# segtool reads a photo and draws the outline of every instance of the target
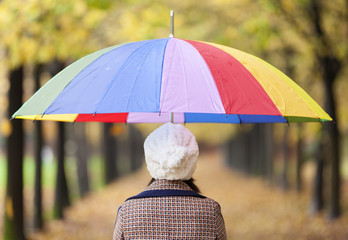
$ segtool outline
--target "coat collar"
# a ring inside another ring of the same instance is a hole
[[[180,180],[172,180],[158,179],[160,180],[155,180],[152,184],[145,189],[148,190],[156,190],[169,189],[188,190],[192,190],[186,183]]]

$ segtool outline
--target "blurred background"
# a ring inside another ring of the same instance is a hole
[[[260,57],[281,70],[309,93],[334,118],[334,123],[236,125],[220,124],[185,124],[197,137],[202,159],[197,171],[197,182],[202,188],[204,194],[218,200],[222,207],[229,239],[348,239],[348,107],[348,67],[348,0],[216,0],[212,1],[190,0],[183,1],[125,0],[116,1],[106,0],[0,0],[0,239],[110,239],[118,205],[129,196],[142,190],[150,179],[145,170],[142,145],[146,136],[159,125],[153,124],[125,124],[36,122],[9,119],[11,115],[41,86],[66,66],[87,54],[106,47],[127,42],[169,37],[169,11],[175,10],[175,37],[212,42],[233,47]]]

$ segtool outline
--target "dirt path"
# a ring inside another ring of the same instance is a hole
[[[247,178],[231,171],[223,166],[219,152],[201,155],[194,177],[203,194],[218,201],[221,206],[227,229],[228,239],[263,240],[281,240],[294,239],[299,240],[303,239],[310,240],[339,240],[348,239],[348,218],[347,214],[339,220],[334,222],[328,222],[325,217],[321,216],[312,217],[308,216],[308,201],[305,196],[300,197],[294,192],[285,193],[264,183],[257,179]],[[53,239],[85,240],[92,239],[111,239],[113,226],[118,206],[128,197],[136,194],[143,190],[150,178],[145,168],[138,172],[123,178],[103,190],[90,195],[66,211],[66,219],[62,221],[53,221],[48,224],[45,232],[29,235],[32,240]]]

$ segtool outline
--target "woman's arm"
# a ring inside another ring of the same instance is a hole
[[[216,235],[216,239],[219,240],[225,240],[227,239],[226,234],[225,225],[223,217],[221,212],[221,208],[219,204],[216,202],[214,207],[215,223],[216,229],[215,227]]]
[[[124,238],[123,234],[123,230],[122,207],[120,207],[117,212],[117,215],[114,228],[113,235],[113,240],[123,240]]]

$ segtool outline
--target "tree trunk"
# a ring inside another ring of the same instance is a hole
[[[43,229],[42,204],[42,157],[41,153],[43,144],[42,130],[42,126],[40,121],[35,122],[35,134],[34,147],[35,169],[35,175],[34,198],[34,228],[39,229]],[[42,65],[36,65],[34,69],[34,74],[35,88],[36,92],[40,87],[40,77],[42,70]]]
[[[329,146],[326,148],[328,152],[324,155],[328,157],[328,160],[331,164],[331,179],[329,215],[329,219],[334,219],[339,217],[341,213],[340,206],[340,188],[341,184],[340,171],[340,139],[337,120],[336,115],[336,105],[334,99],[333,84],[340,70],[341,66],[340,62],[336,58],[330,57],[326,57],[321,59],[322,67],[324,67],[323,71],[326,88],[326,110],[329,115],[334,119],[335,123],[329,123],[324,125],[324,130],[325,134],[323,134],[324,139],[322,140]]]
[[[298,132],[297,147],[297,155],[296,174],[296,188],[297,192],[301,192],[303,187],[302,184],[302,168],[304,160],[303,147],[303,136],[302,131],[303,133],[303,127],[301,123],[299,123],[298,126]]]
[[[144,146],[143,148],[144,139],[142,133],[137,128],[136,131],[136,145],[137,165],[137,169],[141,168],[144,162]]]
[[[245,151],[245,158],[244,169],[244,173],[249,174],[251,173],[251,169],[253,154],[253,145],[251,139],[252,141],[252,135],[250,131],[249,131],[242,133],[245,135],[244,140],[244,145],[243,147]]]
[[[64,209],[70,205],[67,182],[66,177],[64,164],[65,148],[64,146],[65,142],[65,127],[63,122],[59,122],[58,125],[58,135],[57,158],[57,170],[56,187],[55,198],[54,217],[60,219],[64,218]]]
[[[232,156],[233,148],[232,141],[234,140],[230,139],[228,140],[222,145],[224,154],[224,163],[229,167],[233,167],[235,163],[234,162]]]
[[[327,153],[324,153],[331,165],[331,186],[329,214],[329,218],[332,219],[339,217],[340,213],[340,187],[341,183],[340,174],[340,138],[338,128],[338,120],[336,117],[336,107],[333,89],[333,85],[338,75],[342,68],[342,62],[338,57],[334,55],[333,47],[330,43],[322,27],[322,9],[321,2],[316,0],[311,0],[310,2],[311,10],[310,15],[313,26],[314,32],[317,37],[319,44],[316,50],[316,56],[320,66],[321,74],[325,85],[326,103],[326,111],[336,122],[336,124],[329,123],[324,125],[323,141],[327,144]]]
[[[136,143],[136,128],[135,130],[134,126],[129,126],[129,130],[128,141],[130,146],[129,146],[130,164],[131,171],[135,171],[137,167],[137,162]]]
[[[54,216],[55,218],[62,219],[64,216],[63,211],[66,207],[70,205],[67,180],[66,177],[64,165],[65,157],[65,124],[62,122],[57,123],[58,129],[57,152],[57,169],[55,197]],[[62,61],[55,60],[48,66],[48,70],[53,77],[55,75],[63,69],[65,65]]]
[[[340,159],[339,152],[340,142],[338,130],[337,125],[333,124],[330,126],[328,126],[330,134],[331,138],[330,136],[332,147],[332,154],[331,159],[332,157],[331,166],[331,192],[329,216],[330,219],[335,219],[339,217],[341,213],[340,204],[340,188],[341,184],[340,171]]]
[[[268,146],[267,137],[266,139],[267,134],[266,130],[267,128],[266,124],[259,124],[259,139],[258,137],[259,145],[259,155],[260,153],[259,162],[259,174],[263,177],[265,177],[267,172],[266,169],[267,168],[266,164],[268,163],[267,160],[267,144]]]
[[[320,142],[318,147],[316,159],[316,172],[315,176],[313,194],[312,198],[311,213],[314,214],[320,212],[323,208],[324,203],[323,198],[323,179],[324,159],[324,152],[322,142]]]
[[[226,163],[227,163],[229,167],[233,168],[241,172],[246,172],[245,165],[245,157],[246,151],[245,149],[246,147],[244,143],[244,139],[246,138],[246,134],[239,131],[235,136],[227,141],[225,145],[226,145]]]
[[[88,164],[88,157],[89,153],[88,149],[88,143],[86,137],[86,130],[85,132],[86,124],[84,123],[78,123],[78,124],[74,126],[75,132],[75,136],[77,143],[77,157],[76,161],[77,165],[77,174],[78,178],[79,190],[81,198],[85,196],[89,191],[89,185]]]
[[[143,152],[143,141],[141,133],[138,129],[133,126],[129,126],[129,143],[130,145],[129,150],[131,166],[131,170],[133,171],[138,169],[142,166]]]
[[[273,181],[273,138],[273,125],[271,124],[266,124],[265,127],[265,165],[266,163],[265,173],[268,180],[272,185]]]
[[[104,166],[105,178],[105,183],[108,184],[115,180],[117,178],[116,157],[117,148],[117,144],[116,140],[114,136],[112,136],[111,129],[113,125],[112,123],[104,123],[104,142],[103,140],[104,148],[104,156],[105,162]]]
[[[259,149],[259,143],[258,138],[259,140],[258,133],[258,126],[254,124],[252,127],[251,131],[248,133],[249,139],[249,146],[247,145],[250,152],[250,169],[249,174],[252,175],[258,175],[258,171]]]
[[[289,189],[288,174],[288,169],[289,155],[288,138],[289,126],[283,126],[285,127],[283,139],[283,162],[282,181],[282,188],[283,190],[287,190]]]
[[[23,158],[24,152],[23,148],[24,144],[23,134],[24,136],[22,120],[15,119],[10,122],[12,130],[7,140],[7,155],[8,167],[7,184],[5,204],[6,205],[4,227],[4,240],[20,240],[25,239],[24,229],[23,184]],[[9,117],[22,105],[23,85],[23,80],[24,76],[23,69],[23,65],[10,71],[9,79],[10,83],[9,96]]]

